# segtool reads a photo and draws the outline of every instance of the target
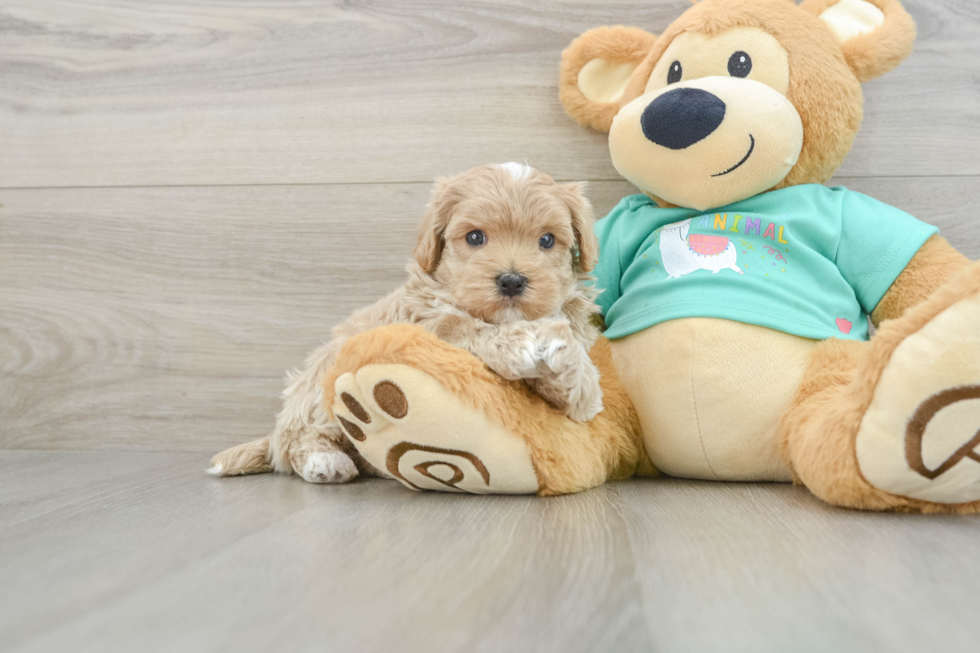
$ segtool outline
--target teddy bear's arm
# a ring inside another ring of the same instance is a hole
[[[925,300],[958,272],[970,264],[970,260],[958,251],[944,238],[938,235],[932,235],[922,246],[882,298],[872,313],[872,322],[877,326],[884,320],[898,318],[909,308]]]

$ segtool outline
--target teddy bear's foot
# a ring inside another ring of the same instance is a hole
[[[860,473],[871,485],[888,493],[939,504],[961,504],[980,500],[980,292],[974,292],[944,308],[918,330],[901,340],[892,352],[874,391],[874,395],[856,435],[855,450]],[[974,266],[974,277],[980,276],[980,267]],[[881,335],[888,337],[886,324]]]
[[[796,479],[829,504],[868,510],[963,513],[980,512],[980,282],[980,264],[975,262],[921,303],[906,311],[900,318],[885,321],[869,343],[829,339],[815,348],[794,403],[783,417],[781,431],[783,455],[792,467]]]
[[[529,450],[523,439],[492,422],[482,413],[467,406],[431,376],[407,365],[393,364],[371,364],[341,375],[336,380],[332,410],[357,451],[374,467],[412,489],[463,492],[478,494],[529,494],[539,491],[539,485]]]
[[[637,416],[616,374],[608,341],[600,339],[592,349],[591,358],[599,372],[605,409],[587,424],[577,423],[549,405],[521,382],[505,380],[490,370],[484,362],[415,325],[395,324],[370,330],[349,339],[338,354],[335,363],[320,382],[324,390],[324,405],[345,431],[344,445],[354,445],[356,458],[410,488],[457,492],[556,495],[583,491],[609,480],[630,477],[639,466],[645,474],[656,473],[649,464],[641,466],[643,455]]]

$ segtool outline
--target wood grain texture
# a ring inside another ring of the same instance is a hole
[[[591,179],[590,195],[600,216],[633,190],[610,166],[605,136],[581,129],[562,113],[556,90],[559,53],[579,32],[606,23],[631,23],[656,32],[680,14],[688,0],[382,0],[323,2],[304,0],[0,0],[0,588],[0,649],[13,652],[218,651],[622,651],[975,651],[978,520],[973,518],[870,515],[831,509],[795,486],[638,480],[553,499],[415,494],[384,480],[328,488],[274,475],[218,480],[202,474],[211,453],[271,429],[285,369],[298,365],[335,322],[399,284],[432,177],[485,163],[522,159],[562,179]],[[867,85],[866,124],[836,182],[869,194],[936,224],[968,257],[980,258],[975,199],[980,193],[980,5],[972,0],[905,0],[920,28],[917,52],[894,73]]]
[[[398,285],[411,252],[417,222],[429,191],[429,184],[276,187],[0,190],[0,435],[0,449],[124,449],[213,452],[264,434],[272,427],[285,370],[300,365],[306,353],[328,336],[331,325]],[[952,243],[973,258],[980,258],[980,237],[975,227],[973,201],[980,193],[979,178],[921,179],[841,179],[836,181],[890,202],[940,226]],[[626,182],[594,182],[589,190],[600,216],[632,190]]]
[[[688,0],[542,1],[379,0],[314,3],[305,1],[217,0],[191,4],[175,0],[3,0],[0,11],[0,187],[311,183],[424,182],[436,175],[488,162],[527,159],[531,164],[566,178],[618,180],[609,160],[604,135],[584,131],[565,116],[557,99],[558,60],[562,49],[578,34],[597,25],[627,23],[658,32],[683,11]],[[980,40],[976,39],[980,5],[973,0],[908,0],[905,4],[920,25],[916,53],[896,71],[867,85],[866,124],[841,175],[864,176],[980,175],[976,146],[980,139]]]
[[[829,508],[801,488],[776,484],[729,484],[653,479],[610,484],[582,494],[558,498],[461,496],[411,492],[390,481],[374,480],[346,486],[316,486],[278,475],[219,480],[202,474],[207,457],[193,454],[4,451],[0,453],[0,633],[5,652],[222,651],[531,651],[573,653],[581,651],[975,651],[975,593],[980,573],[975,561],[980,524],[976,518],[871,515]]]

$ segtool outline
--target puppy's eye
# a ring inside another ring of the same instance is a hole
[[[744,78],[748,76],[752,69],[752,61],[750,56],[746,52],[740,51],[736,51],[730,58],[728,64],[728,70],[731,76],[739,78]]]
[[[672,84],[680,81],[682,77],[683,71],[680,61],[674,61],[671,65],[669,69],[667,80],[667,84]]]
[[[486,237],[484,233],[480,230],[476,230],[469,232],[466,236],[467,243],[471,246],[475,247],[480,246],[486,243]]]
[[[551,249],[555,244],[555,238],[552,233],[547,233],[539,239],[539,244],[541,248],[546,249]]]

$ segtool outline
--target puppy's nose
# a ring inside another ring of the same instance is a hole
[[[726,111],[726,104],[712,93],[697,88],[679,88],[660,95],[644,109],[640,119],[642,131],[648,140],[673,150],[684,149],[702,140],[714,132],[723,121]]]
[[[527,279],[525,276],[511,272],[498,275],[496,278],[496,282],[498,290],[502,295],[509,297],[514,297],[523,294],[527,284]]]

